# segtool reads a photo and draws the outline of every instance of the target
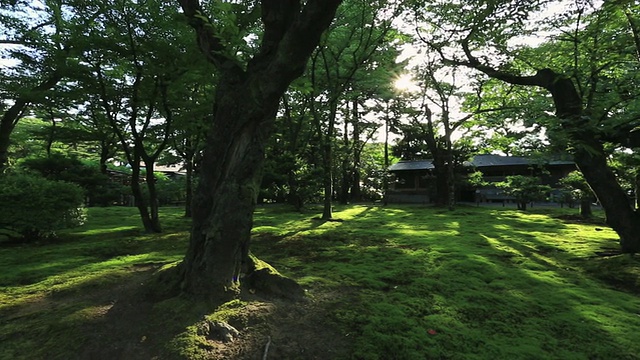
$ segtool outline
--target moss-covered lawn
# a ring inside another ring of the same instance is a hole
[[[344,358],[361,359],[640,359],[640,259],[629,255],[598,256],[616,248],[616,234],[604,225],[564,221],[556,217],[570,210],[535,208],[525,213],[503,208],[461,207],[452,212],[420,206],[355,206],[337,207],[334,216],[343,222],[325,222],[313,219],[319,212],[294,213],[281,206],[267,206],[257,209],[252,252],[284,273],[300,282],[325,311],[346,345]],[[162,209],[165,233],[157,235],[142,234],[134,208],[91,208],[87,225],[64,233],[56,243],[27,245],[0,245],[0,359],[57,359],[80,358],[95,339],[88,330],[115,311],[109,291],[136,278],[139,270],[177,262],[186,250],[189,223],[177,208]],[[189,343],[184,331],[205,311],[182,298],[160,301],[150,312],[143,337],[131,340],[140,346],[155,332],[167,335],[155,337],[154,347],[169,345],[161,356],[174,357],[181,353],[201,358],[207,353],[175,348]]]
[[[567,212],[559,209],[536,208],[526,213],[498,208],[463,207],[453,212],[421,207],[388,207],[352,206],[336,213],[344,222],[320,222],[303,215],[296,219],[287,218],[284,223],[265,209],[260,211],[255,233],[278,235],[257,237],[253,248],[262,258],[311,289],[331,288],[339,295],[332,306],[336,321],[351,340],[353,359],[633,359],[640,357],[640,299],[633,292],[640,284],[640,260],[628,255],[598,257],[595,252],[616,247],[616,234],[605,226],[562,222],[553,215]]]

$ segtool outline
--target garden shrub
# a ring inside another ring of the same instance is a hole
[[[12,173],[0,176],[0,229],[11,232],[11,237],[20,238],[25,241],[35,241],[55,237],[56,231],[62,229],[80,225],[85,221],[85,211],[82,205],[84,197],[83,189],[77,185],[65,182],[49,180],[40,176],[23,173]]]
[[[123,194],[130,194],[129,188],[123,190],[122,185],[111,182],[108,176],[100,172],[99,165],[84,162],[76,158],[66,156],[62,154],[52,154],[51,156],[39,158],[29,158],[22,160],[21,167],[29,171],[35,172],[50,180],[54,180],[63,181],[76,184],[84,189],[88,206],[106,206],[119,202]]]

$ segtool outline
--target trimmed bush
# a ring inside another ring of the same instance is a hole
[[[17,173],[0,176],[0,229],[11,232],[11,237],[18,237],[25,241],[35,241],[54,237],[57,230],[81,225],[85,219],[85,212],[83,206],[84,193],[82,188],[74,184],[60,181],[52,181],[36,175]]]

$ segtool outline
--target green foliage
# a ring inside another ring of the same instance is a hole
[[[507,176],[505,181],[494,184],[503,190],[508,196],[512,196],[518,204],[519,209],[526,210],[526,205],[527,203],[544,199],[546,195],[551,189],[548,185],[540,185],[540,178],[520,175],[515,175],[513,176]]]
[[[580,171],[573,171],[566,176],[560,179],[559,183],[567,197],[568,202],[574,202],[589,199],[593,197],[593,194],[589,186],[584,177]]]
[[[484,176],[482,172],[480,171],[476,171],[474,172],[469,174],[466,178],[466,182],[473,187],[480,187],[488,185],[488,183],[484,180]]]
[[[53,154],[49,157],[39,158],[28,158],[21,161],[20,166],[31,171],[37,172],[42,176],[50,180],[63,181],[76,184],[84,190],[88,202],[87,206],[107,206],[119,201],[122,195],[129,192],[118,184],[111,181],[107,175],[101,173],[97,165],[87,163],[71,157],[67,157],[60,154]]]
[[[1,228],[17,234],[25,241],[36,241],[56,236],[56,231],[66,228],[82,225],[85,219],[85,212],[82,206],[84,198],[82,189],[76,185],[60,181],[53,181],[37,176],[26,174],[17,174],[13,173],[0,177],[0,223]]]
[[[156,181],[156,185],[157,197],[160,205],[175,205],[185,201],[185,194],[186,178],[185,176],[177,175],[174,177],[170,177],[162,173],[157,172],[154,174]]]

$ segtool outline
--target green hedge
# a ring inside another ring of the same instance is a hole
[[[85,211],[83,207],[84,194],[83,189],[76,185],[65,182],[48,180],[40,176],[22,173],[14,173],[0,176],[0,228],[10,232],[13,237],[21,238],[26,241],[35,241],[54,237],[57,230],[80,225],[85,221]]]

